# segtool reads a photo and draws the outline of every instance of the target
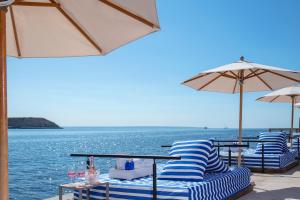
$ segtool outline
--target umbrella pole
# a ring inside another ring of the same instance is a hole
[[[243,113],[243,78],[241,78],[239,82],[240,90],[240,97],[239,114],[239,138],[238,136],[239,145],[243,144],[242,143],[242,129]],[[241,164],[241,149],[239,146],[238,151],[238,166],[242,165]],[[243,77],[243,72],[241,74]]]
[[[291,120],[291,125],[290,134],[290,138],[289,139],[292,144],[293,136],[293,129],[294,125],[293,127],[294,123],[294,108],[295,104],[294,106],[295,102],[295,96],[291,96],[292,100],[292,105]]]
[[[8,128],[7,121],[7,90],[6,67],[6,15],[7,7],[0,7],[0,200],[9,200],[8,183],[8,133],[7,126]]]

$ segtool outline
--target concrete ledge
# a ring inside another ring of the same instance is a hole
[[[298,161],[297,160],[293,162],[286,166],[287,167],[277,169],[267,168],[264,169],[264,173],[262,169],[263,168],[248,168],[252,171],[250,172],[263,173],[275,174],[278,173],[284,173],[297,166],[298,165]]]
[[[253,191],[247,195],[240,198],[240,200],[300,200],[300,167],[299,165],[294,168],[282,174],[268,174],[254,173],[251,178],[256,184]]]

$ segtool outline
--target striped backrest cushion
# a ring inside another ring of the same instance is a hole
[[[163,180],[187,181],[202,181],[205,171],[207,165],[208,157],[212,149],[212,142],[208,140],[193,140],[191,141],[180,141],[173,143],[173,144],[170,150],[170,156],[180,156],[182,160],[171,160],[167,162],[162,171],[158,179]]]
[[[282,154],[288,151],[286,138],[286,134],[283,132],[264,132],[259,134],[259,140],[269,141],[271,142],[264,142],[264,153],[267,154]],[[255,154],[262,154],[262,143],[258,143],[257,146]]]
[[[205,173],[215,173],[228,172],[229,170],[229,169],[228,165],[223,162],[219,157],[217,153],[217,151],[215,147],[213,147],[211,152],[208,158],[208,162]]]
[[[300,139],[298,143],[298,139],[293,139],[292,146],[294,149],[298,149],[298,144],[299,146],[300,148]]]

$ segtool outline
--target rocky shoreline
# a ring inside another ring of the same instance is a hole
[[[17,118],[8,118],[8,128],[11,129],[61,129],[63,128],[59,126],[55,123],[51,121],[44,118],[26,117],[19,117]]]

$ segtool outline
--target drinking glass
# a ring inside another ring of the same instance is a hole
[[[79,162],[78,164],[77,171],[77,175],[80,180],[83,180],[85,177],[86,170],[86,166],[85,162],[81,161],[83,162]]]
[[[73,184],[75,177],[76,179],[77,174],[76,173],[76,169],[75,164],[73,164],[69,166],[68,169],[67,175]]]

